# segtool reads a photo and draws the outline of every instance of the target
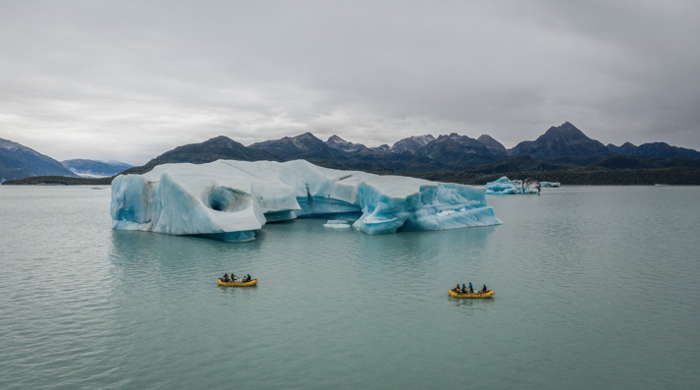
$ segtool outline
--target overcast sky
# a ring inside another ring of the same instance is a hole
[[[332,134],[373,147],[412,135],[456,133],[476,137],[487,132],[510,148],[522,140],[534,139],[552,126],[570,121],[591,137],[606,143],[663,141],[700,150],[700,1],[649,0],[564,2],[560,0],[500,1],[248,1],[16,1],[0,0],[0,138],[14,140],[60,160],[72,158],[115,159],[138,165],[175,146],[225,135],[245,144],[311,132],[324,140]]]

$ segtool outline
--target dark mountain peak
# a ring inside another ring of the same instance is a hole
[[[485,148],[485,145],[484,145],[475,139],[465,135],[461,135],[456,133],[452,133],[448,135],[440,135],[435,141],[436,143],[440,143],[453,142],[461,145],[476,146],[480,146]]]
[[[638,147],[629,142],[626,142],[619,147],[612,144],[606,145],[606,148],[612,152],[619,155],[633,155],[637,154]]]
[[[218,135],[220,136],[214,137],[203,142],[203,143],[212,142],[224,142],[233,141],[232,139],[224,135]]]
[[[430,134],[426,134],[428,135],[413,136],[399,140],[391,147],[391,152],[398,153],[408,152],[413,154],[419,149],[424,146],[435,140],[435,138]]]
[[[448,135],[441,135],[435,140],[422,147],[415,152],[416,155],[429,157],[444,164],[452,166],[461,166],[475,164],[491,163],[498,159],[497,155],[492,154],[486,146],[475,139],[455,133]]]
[[[476,139],[483,144],[493,153],[497,153],[506,154],[507,150],[504,145],[499,142],[490,136],[485,134],[484,134]]]
[[[20,150],[26,153],[31,154],[37,156],[42,155],[35,150],[13,141],[5,139],[0,138],[0,149],[12,152]]]
[[[13,150],[17,148],[19,144],[16,143],[12,141],[0,138],[0,148],[8,150]]]
[[[312,133],[307,132],[294,137],[285,137],[281,139],[260,142],[250,145],[250,148],[267,151],[269,153],[283,160],[303,159],[322,160],[346,160],[348,156],[341,150],[335,149],[316,137]]]
[[[477,139],[479,141],[483,143],[488,142],[494,142],[500,144],[499,142],[489,135],[485,134],[481,134]]]
[[[330,143],[349,143],[346,141],[342,138],[336,135],[332,135],[326,142],[327,144]]]
[[[668,148],[672,147],[672,146],[665,142],[653,142],[649,143],[646,143],[639,146],[645,145],[646,147],[659,148]]]
[[[696,150],[682,147],[672,146],[664,142],[655,142],[651,143],[642,144],[637,148],[636,153],[637,155],[641,155],[657,157],[669,158],[677,156],[683,156],[695,159],[700,159],[700,153]]]
[[[439,135],[437,139],[435,140],[442,141],[443,141],[447,139],[456,140],[461,140],[465,138],[468,139],[472,139],[471,137],[459,135],[458,133],[451,133],[448,135]]]
[[[566,122],[559,127],[551,127],[542,135],[534,141],[523,141],[510,150],[509,154],[514,155],[529,154],[536,160],[556,159],[562,157],[568,158],[569,157],[603,157],[613,153],[601,143],[588,137],[571,123]]]
[[[330,147],[334,149],[344,151],[350,153],[354,153],[370,151],[368,150],[370,149],[361,144],[357,144],[350,142],[346,141],[337,135],[332,135],[325,143]]]
[[[202,145],[210,147],[219,147],[228,148],[245,147],[241,144],[224,135],[221,135],[216,137],[209,139],[201,143]],[[192,145],[194,144],[189,144]]]
[[[266,151],[252,149],[241,144],[225,136],[218,136],[199,143],[188,144],[174,148],[156,157],[143,166],[130,168],[123,172],[123,174],[141,174],[149,171],[158,165],[170,163],[186,163],[201,164],[215,161],[221,159],[226,159],[244,161],[258,161],[262,160],[275,161],[280,160]]]
[[[5,139],[0,139],[0,183],[9,180],[22,178],[32,176],[46,176],[46,175],[75,177],[76,175],[66,168],[58,161],[21,144]]]
[[[541,136],[537,139],[551,140],[552,139],[563,139],[571,141],[574,140],[592,140],[584,134],[584,133],[569,122],[565,122],[565,123],[558,127],[551,127]]]
[[[292,139],[301,140],[317,141],[321,141],[321,140],[309,132],[305,132],[305,133],[298,135],[294,137],[291,137]]]
[[[390,152],[391,148],[388,144],[382,144],[382,145],[375,147],[369,149],[379,152]]]
[[[612,152],[617,155],[636,156],[661,157],[666,159],[678,156],[682,156],[694,159],[700,159],[700,152],[692,149],[678,147],[670,145],[665,142],[657,142],[647,143],[636,146],[626,141],[624,144],[618,147],[612,144],[608,144],[606,147]]]
[[[313,148],[317,148],[321,145],[326,145],[323,141],[316,137],[310,132],[306,132],[297,136],[289,138],[293,141],[294,145],[301,149]]]

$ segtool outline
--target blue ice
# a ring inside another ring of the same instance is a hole
[[[255,238],[255,231],[260,229],[268,222],[291,220],[297,218],[354,219],[353,228],[368,234],[380,234],[407,231],[441,230],[468,227],[496,225],[502,223],[486,203],[486,189],[463,185],[432,182],[413,178],[393,176],[381,176],[355,171],[340,171],[319,167],[302,160],[281,163],[265,161],[251,162],[221,160],[206,164],[163,164],[142,175],[120,175],[113,181],[110,211],[115,229],[149,231],[177,235],[195,235],[235,242],[251,241]]]
[[[523,194],[538,194],[539,192],[538,185],[539,187],[538,181],[532,181],[510,180],[504,176],[495,181],[487,183],[485,187],[488,195],[500,195]]]

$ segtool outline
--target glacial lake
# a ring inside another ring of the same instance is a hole
[[[267,225],[254,243],[234,244],[198,238],[112,230],[109,213],[110,191],[78,187],[0,187],[0,192],[0,389],[193,389],[197,388],[290,389],[691,389],[700,385],[700,187],[568,187],[544,190],[541,196],[488,196],[488,201],[504,224],[492,227],[372,236],[349,229],[324,229],[322,219]],[[447,296],[447,289],[471,281],[478,288],[484,283],[496,293],[490,300],[458,300]],[[217,287],[216,281],[224,272],[249,273],[261,281],[256,288],[238,289]]]

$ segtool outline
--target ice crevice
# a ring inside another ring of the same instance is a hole
[[[255,237],[255,231],[261,229],[266,223],[292,220],[298,218],[352,219],[352,228],[368,234],[380,234],[407,231],[423,231],[494,225],[502,223],[487,204],[485,188],[454,184],[433,182],[408,177],[382,176],[357,171],[340,171],[319,167],[303,160],[280,163],[267,161],[249,162],[226,160],[220,160],[206,164],[163,164],[142,175],[120,175],[113,180],[110,211],[114,229],[150,231],[176,235],[195,235],[235,242],[252,241]]]

